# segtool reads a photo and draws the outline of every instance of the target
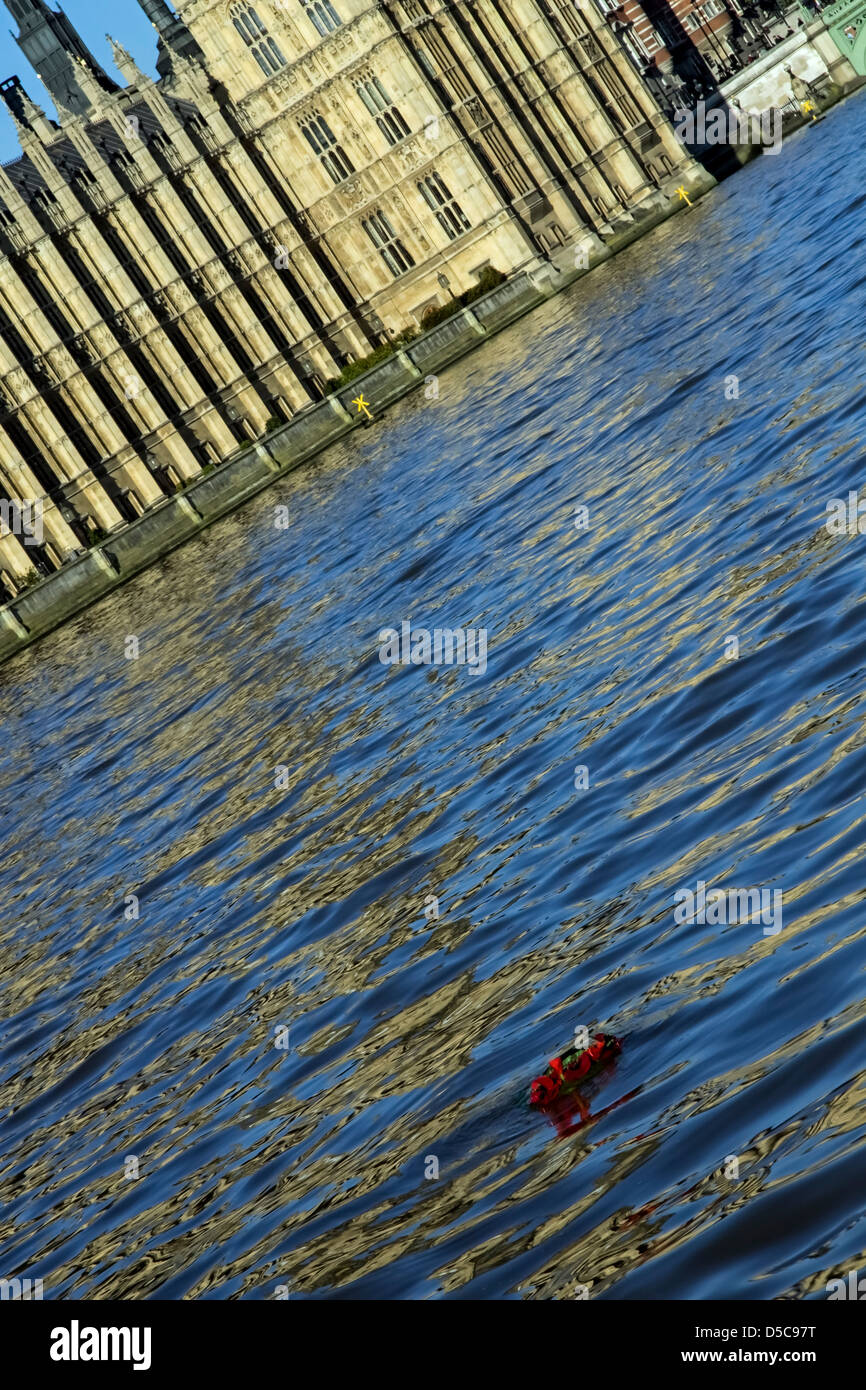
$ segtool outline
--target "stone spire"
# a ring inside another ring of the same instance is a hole
[[[26,124],[33,126],[41,120],[47,119],[43,108],[33,101],[27,92],[22,87],[20,100]]]
[[[42,0],[5,0],[6,6],[20,27],[16,41],[52,98],[57,98],[64,110],[76,115],[84,114],[92,107],[95,93],[110,93],[119,90],[92,55],[63,11],[50,9]]]
[[[117,70],[121,73],[128,85],[134,85],[140,81],[145,80],[145,76],[139,68],[130,54],[123,46],[115,41],[107,32],[105,36],[111,48],[112,58]]]

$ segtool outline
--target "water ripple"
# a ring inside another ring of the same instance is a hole
[[[0,1273],[44,1278],[46,1297],[275,1298],[278,1284],[307,1297],[569,1297],[584,1283],[596,1298],[820,1298],[832,1272],[857,1266],[866,1245],[859,1180],[864,1146],[864,694],[863,540],[826,534],[825,501],[858,486],[862,474],[860,97],[764,159],[440,377],[440,401],[406,400],[383,423],[277,486],[0,672],[6,728],[0,754],[4,836]],[[526,1107],[527,1083],[582,1023],[619,1032],[624,1052],[558,1126]],[[421,627],[486,626],[487,670],[382,666],[377,633],[406,619]],[[781,888],[785,927],[674,921],[674,893],[697,883]],[[289,505],[291,529],[274,528],[275,504]],[[124,658],[129,633],[140,637],[139,661]],[[575,766],[589,768],[589,790],[575,790]]]

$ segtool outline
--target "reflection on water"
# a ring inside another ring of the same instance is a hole
[[[827,1277],[857,1265],[866,1245],[861,1188],[864,1122],[864,739],[864,538],[827,535],[824,503],[863,481],[861,97],[789,143],[441,377],[439,401],[408,400],[375,428],[275,488],[1,672],[3,1038],[0,1053],[0,1275],[43,1277],[46,1297],[294,1297],[567,1297],[586,1284],[595,1298],[823,1297]],[[583,1025],[622,1036],[623,1054],[581,1093],[547,1116],[527,1108],[528,1083]],[[380,664],[377,634],[406,620],[417,626],[487,628],[487,671]],[[782,890],[785,925],[675,923],[674,893],[697,883]],[[124,659],[126,636],[139,636],[140,659]],[[290,506],[290,530],[274,525],[277,504]]]

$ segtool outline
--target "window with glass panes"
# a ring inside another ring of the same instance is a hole
[[[247,47],[251,49],[253,55],[265,75],[270,76],[286,65],[286,60],[275,40],[269,36],[267,29],[254,7],[234,4],[230,12],[234,25]]]
[[[342,22],[332,4],[327,0],[301,0],[304,11],[318,32],[323,37],[341,27]]]
[[[469,220],[447,186],[438,174],[432,173],[418,183],[419,191],[450,239],[453,240],[471,227]]]
[[[356,172],[355,167],[324,118],[319,115],[315,115],[301,123],[301,129],[305,137],[315,152],[334,183],[338,184]]]
[[[370,113],[375,117],[378,126],[389,145],[394,145],[411,134],[410,129],[399,110],[392,102],[380,80],[372,75],[356,84],[356,90]]]
[[[399,239],[393,226],[383,212],[373,213],[362,224],[366,233],[395,277],[415,266],[414,259]]]

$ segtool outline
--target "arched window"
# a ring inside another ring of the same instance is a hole
[[[418,188],[426,203],[431,209],[450,240],[454,240],[464,232],[470,229],[471,224],[460,206],[438,174],[432,173],[418,183]]]
[[[342,22],[329,0],[301,0],[305,12],[319,34],[323,37],[341,27]]]
[[[302,132],[335,184],[339,184],[356,172],[352,161],[338,142],[337,138],[323,117],[315,113],[300,124]]]
[[[286,65],[286,60],[274,39],[268,36],[268,32],[255,8],[234,3],[230,12],[234,26],[247,47],[251,49],[253,55],[266,76],[270,76]]]
[[[393,226],[383,212],[372,213],[362,224],[367,235],[380,254],[395,278],[413,267],[415,262],[411,254],[400,240]]]
[[[367,108],[374,117],[388,144],[393,146],[410,135],[410,129],[399,110],[392,102],[380,80],[369,73],[365,78],[356,84],[356,91]]]
[[[231,12],[235,26],[248,46],[254,43],[267,32],[265,27],[257,13],[252,7],[245,8],[235,5]]]

